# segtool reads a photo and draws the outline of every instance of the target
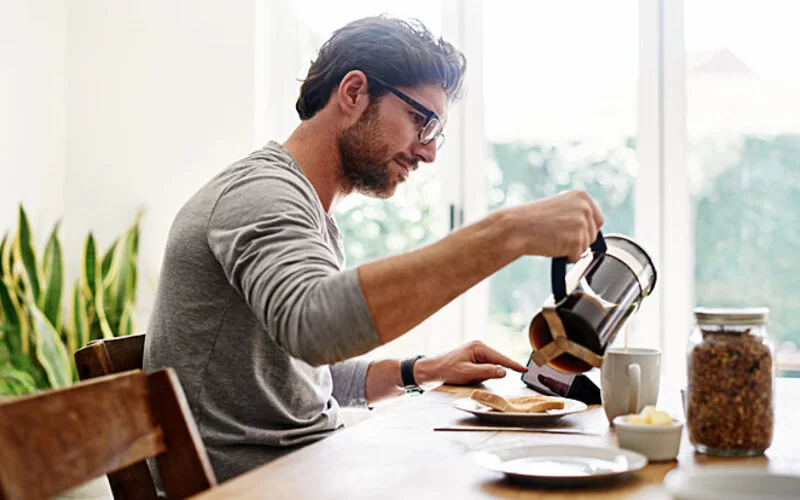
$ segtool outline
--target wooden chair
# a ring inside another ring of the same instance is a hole
[[[45,498],[62,492],[103,474],[155,457],[167,498],[183,498],[205,490],[216,484],[216,480],[178,379],[173,369],[164,369],[148,375],[139,370],[99,378],[59,390],[49,391],[0,404],[0,498],[7,500]]]
[[[81,381],[136,369],[142,369],[145,335],[142,333],[118,338],[93,340],[88,344],[75,352],[74,356],[78,373]],[[145,460],[107,475],[115,500],[155,500],[157,496],[152,477]]]
[[[145,337],[145,333],[115,338],[94,340],[75,352],[74,356],[79,376],[83,380],[136,369],[142,369]]]

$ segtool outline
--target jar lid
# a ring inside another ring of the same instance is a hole
[[[768,307],[736,308],[714,308],[698,307],[693,310],[697,325],[739,325],[766,324],[768,319],[769,311]]]

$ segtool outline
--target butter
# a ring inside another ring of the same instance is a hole
[[[668,413],[656,410],[655,406],[647,406],[638,414],[632,414],[627,416],[627,423],[635,425],[669,425],[672,423],[672,419]]]

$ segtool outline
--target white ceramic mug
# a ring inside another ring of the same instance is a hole
[[[646,405],[656,405],[658,396],[661,368],[660,363],[661,353],[658,349],[635,348],[613,348],[607,350],[603,360],[601,371],[601,390],[604,409],[610,424],[617,416],[640,412]]]

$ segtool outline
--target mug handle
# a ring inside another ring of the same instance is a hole
[[[629,387],[628,410],[628,414],[638,413],[640,409],[641,395],[641,366],[637,363],[631,363],[626,369],[630,384]]]
[[[552,291],[555,303],[557,304],[566,297],[566,269],[568,262],[568,257],[558,257],[552,259],[551,270],[551,283]],[[590,248],[595,256],[605,254],[607,247],[602,232],[598,231],[596,240],[591,244]]]

